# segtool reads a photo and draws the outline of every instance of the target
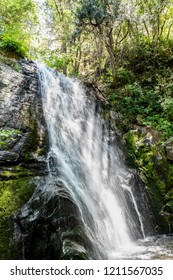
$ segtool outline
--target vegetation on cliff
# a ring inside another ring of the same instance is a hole
[[[49,66],[68,75],[77,76],[88,82],[93,83],[99,88],[108,103],[107,108],[121,113],[129,165],[138,169],[141,177],[146,186],[156,221],[161,232],[173,232],[173,158],[172,153],[173,145],[170,139],[173,135],[173,30],[173,9],[172,0],[121,0],[47,0],[43,1],[25,0],[3,0],[0,9],[0,50],[1,60],[14,64],[13,58],[27,57],[33,59],[40,58]],[[6,148],[16,136],[16,131],[5,132],[0,130],[0,147]],[[47,13],[46,21],[42,20]]]

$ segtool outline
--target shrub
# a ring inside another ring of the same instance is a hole
[[[115,80],[118,84],[122,85],[120,84],[124,85],[133,81],[134,80],[134,76],[133,72],[128,70],[123,67],[121,67],[117,69],[115,75]]]
[[[131,117],[135,118],[138,114],[145,116],[144,117],[149,114],[155,114],[160,113],[164,110],[163,109],[161,105],[161,100],[159,96],[157,91],[149,88],[143,88],[136,82],[137,83],[129,84],[125,85],[125,86],[122,92],[121,90],[121,95],[113,93],[110,94],[110,98],[108,99],[117,110],[121,112],[125,118],[127,118],[131,119]]]
[[[157,130],[163,132],[163,135],[167,138],[171,137],[173,135],[173,131],[172,122],[171,122],[165,118],[160,116],[161,115],[155,115],[151,116],[147,116],[144,121],[143,120],[144,125],[151,125],[155,127],[156,127]]]
[[[25,57],[28,50],[27,46],[22,42],[12,37],[8,34],[5,34],[1,36],[0,45],[0,49],[4,51],[16,54],[16,55],[21,57]]]
[[[168,98],[165,98],[161,105],[162,105],[164,112],[168,119],[168,120],[173,121],[173,99],[170,97],[166,97]]]

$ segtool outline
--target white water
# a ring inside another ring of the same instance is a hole
[[[121,153],[116,144],[112,145],[114,135],[108,129],[105,123],[95,109],[95,102],[88,98],[79,82],[65,77],[52,71],[45,67],[39,65],[39,71],[41,86],[44,113],[48,128],[50,140],[50,151],[48,157],[50,176],[49,180],[59,180],[63,182],[72,198],[78,206],[87,235],[91,241],[95,250],[96,258],[112,258],[121,252],[134,251],[137,247],[134,243],[135,239],[144,237],[144,227],[142,218],[129,183],[131,175],[125,167],[121,158]]]

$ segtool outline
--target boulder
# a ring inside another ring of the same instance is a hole
[[[89,242],[85,234],[78,209],[67,190],[64,186],[62,182],[58,181],[54,183],[50,181],[49,183],[43,182],[37,189],[29,202],[15,214],[15,239],[19,247],[20,255],[20,259],[89,259],[88,251],[89,247]]]
[[[172,137],[168,139],[163,145],[165,149],[167,159],[171,161],[173,161],[173,137]]]
[[[141,126],[135,126],[135,130],[137,137],[138,135],[139,141],[135,144],[139,145],[143,143],[147,146],[151,146],[155,144],[163,141],[164,139],[163,134],[154,128],[155,127],[149,126],[145,127]]]

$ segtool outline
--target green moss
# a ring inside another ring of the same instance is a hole
[[[137,150],[136,147],[136,137],[134,133],[134,131],[129,131],[129,132],[125,134],[124,138],[126,143],[125,148],[127,157],[127,161],[128,165],[132,167],[132,168],[135,167],[136,169],[137,165],[136,161],[136,157],[135,155]]]
[[[13,142],[17,142],[15,141],[20,137],[21,133],[20,130],[14,129],[11,130],[7,129],[0,129],[0,149],[4,150],[5,148],[5,150],[10,148],[10,144]]]
[[[1,50],[0,51],[0,62],[1,62],[9,66],[13,69],[18,72],[22,69],[21,68],[19,65],[17,60],[15,60],[19,58],[13,55],[10,58],[10,54],[5,52]]]
[[[169,189],[169,190],[166,194],[164,198],[165,202],[165,203],[162,209],[162,212],[169,225],[170,231],[173,231],[173,184],[172,186],[173,182],[173,167],[172,169],[173,165],[169,166],[169,175],[168,182],[170,182]]]
[[[29,162],[29,161],[33,160],[33,153],[37,156],[41,156],[46,153],[44,152],[45,146],[40,143],[41,142],[40,139],[41,136],[40,136],[42,132],[38,130],[36,119],[31,120],[28,122],[31,123],[30,126],[30,130],[25,146],[24,160],[25,162]]]
[[[45,132],[38,129],[36,118],[29,122],[33,124],[30,125],[30,131],[26,142],[25,145],[24,162],[28,162],[32,160],[33,160],[33,152],[37,157],[47,154],[48,150],[47,140],[47,136]]]
[[[0,179],[3,180],[17,179],[28,176],[33,176],[35,175],[33,171],[31,171],[28,169],[24,167],[20,164],[18,165],[5,170],[0,169]]]
[[[146,145],[144,140],[135,130],[128,132],[125,136],[126,144],[126,148],[128,151],[128,160],[131,166],[138,168],[141,178],[145,184],[148,195],[153,213],[155,217],[156,222],[161,232],[169,232],[170,228],[169,223],[170,215],[169,218],[165,210],[165,204],[168,210],[168,203],[165,196],[169,189],[172,188],[171,184],[173,184],[173,170],[170,165],[165,156],[162,145],[158,143],[150,145]],[[169,201],[169,206],[171,205],[172,201],[173,200]],[[171,207],[168,212],[171,213]]]
[[[168,188],[167,189],[168,191],[173,190],[173,163],[172,162],[168,162],[168,167],[167,172],[168,174],[167,178],[167,182]]]
[[[20,179],[4,181],[0,182],[0,259],[12,259],[13,257],[14,251],[13,253],[11,252],[10,243],[10,239],[12,238],[13,230],[13,224],[12,217],[13,213],[26,203],[32,194],[34,190],[35,186],[29,182],[30,177],[25,177]]]

